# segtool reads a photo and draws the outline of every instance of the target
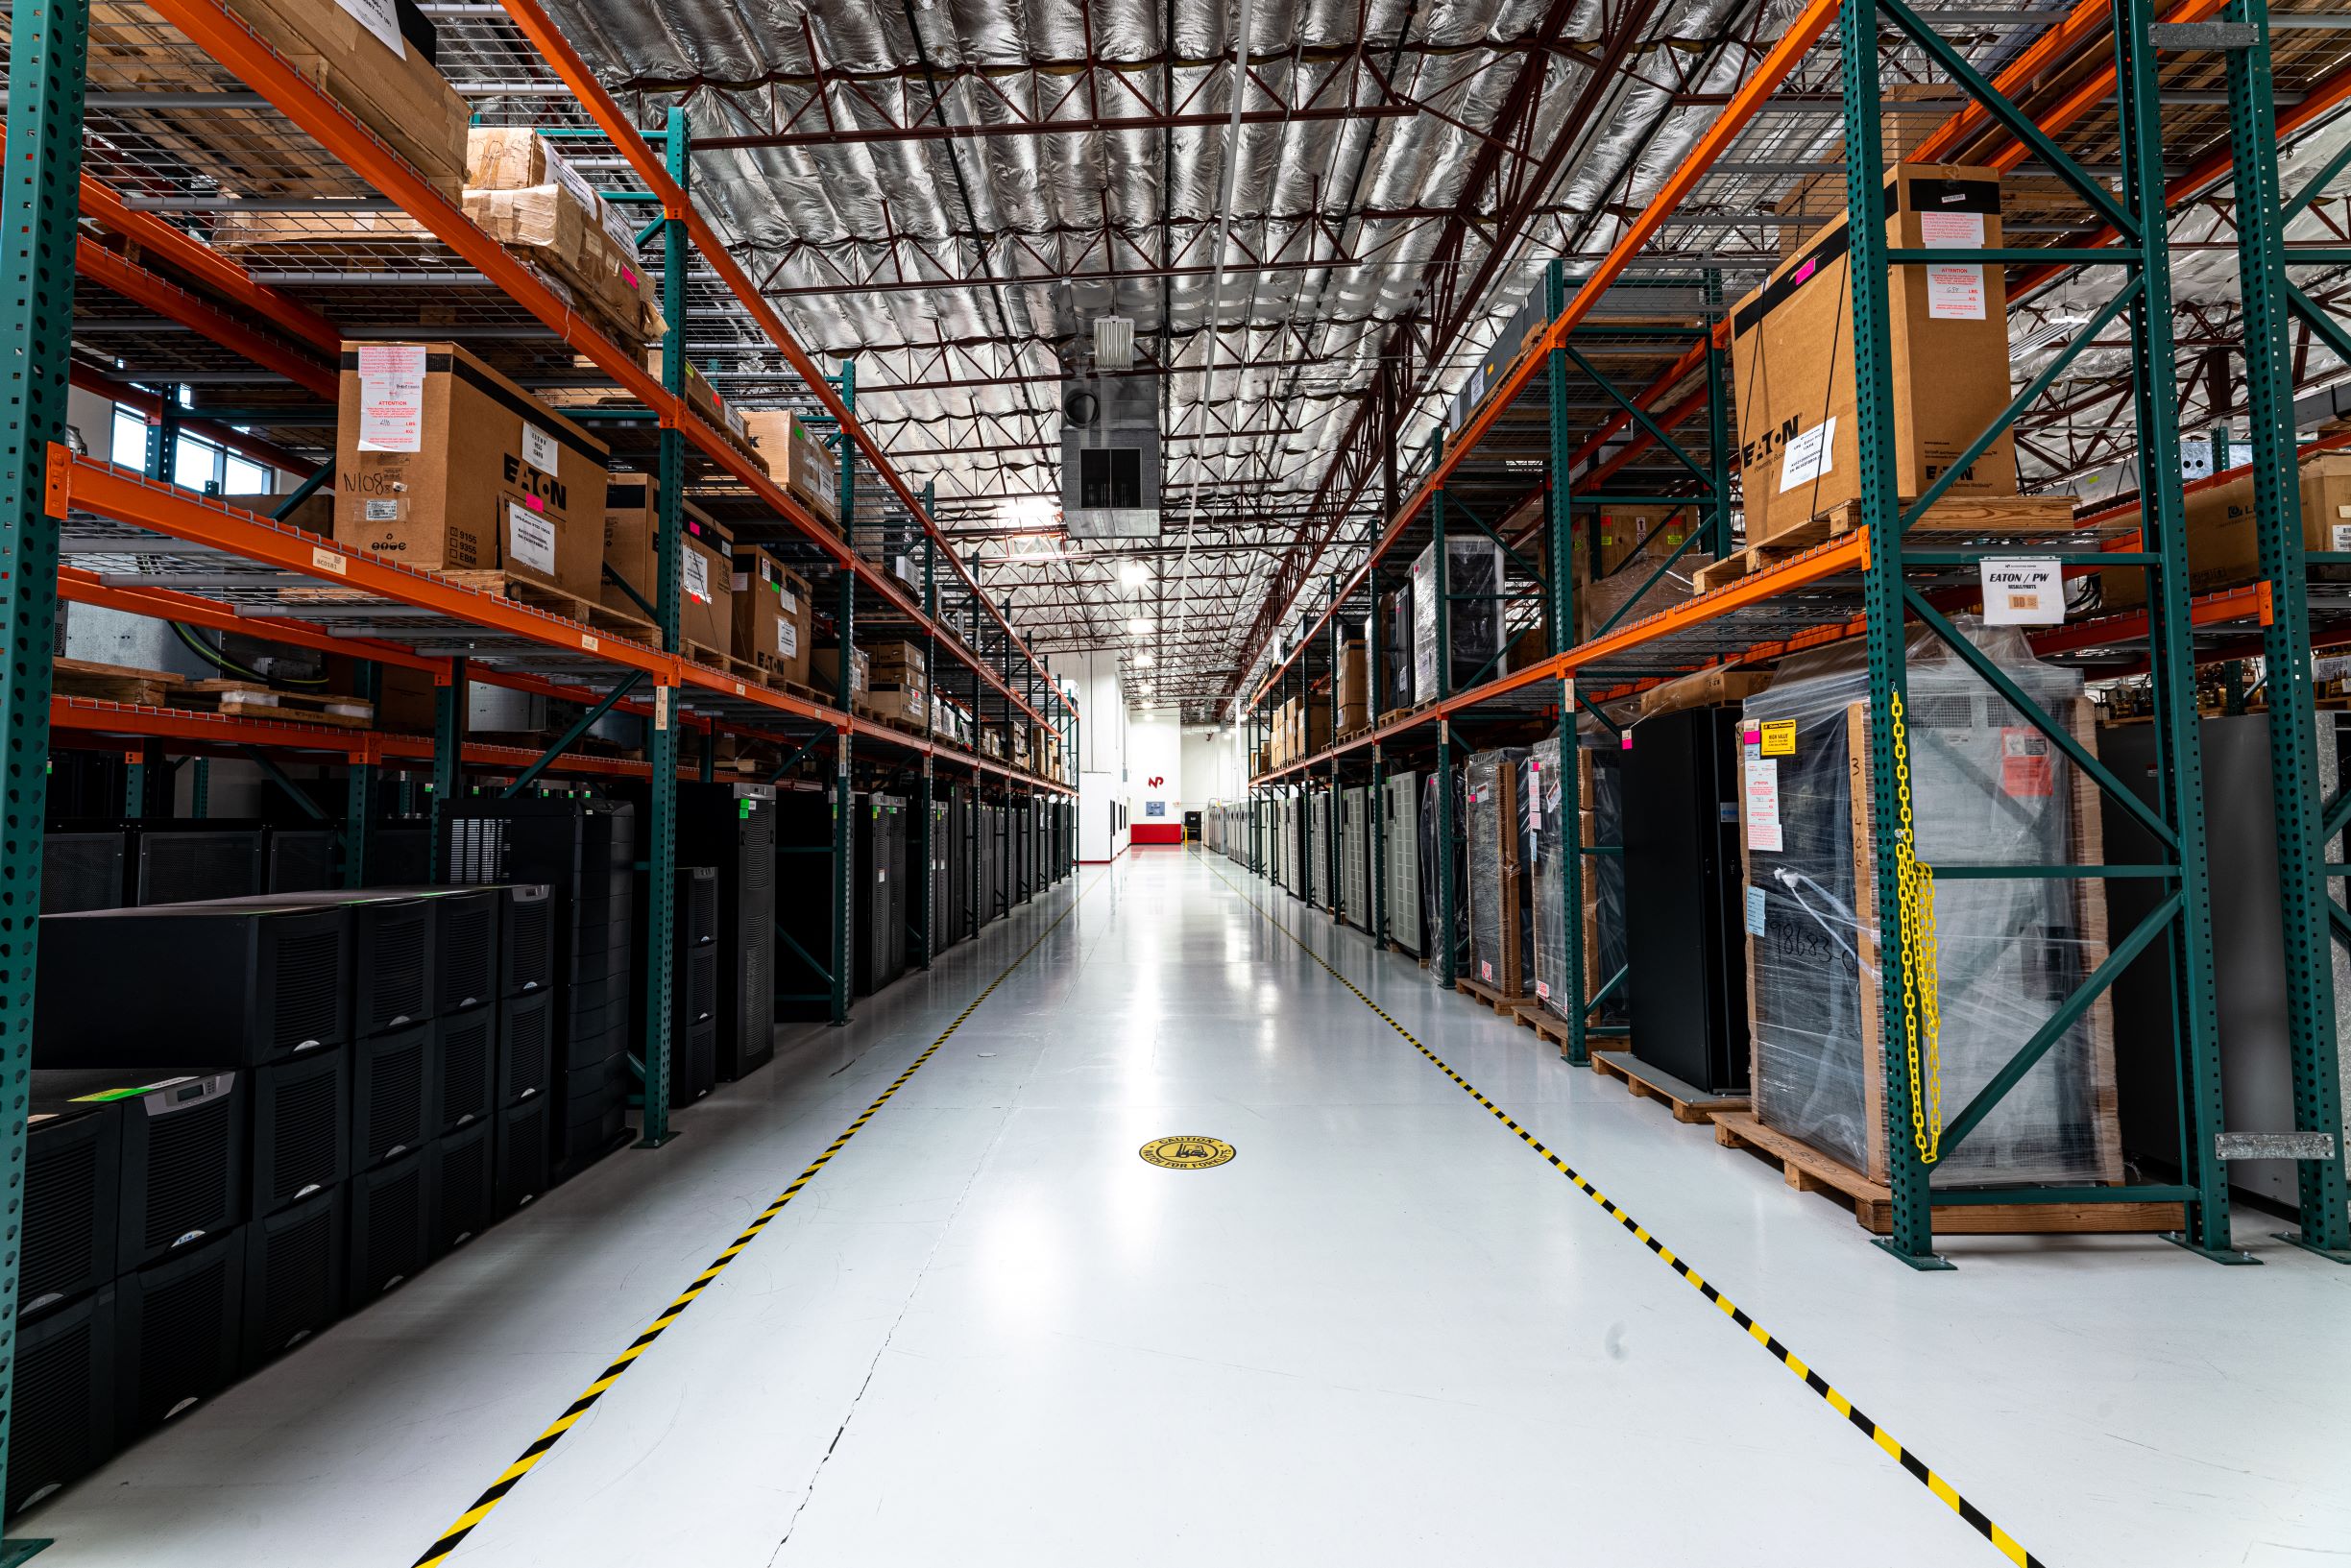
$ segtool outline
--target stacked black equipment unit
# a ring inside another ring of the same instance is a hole
[[[114,1385],[117,1353],[114,1331],[114,1288],[110,1285],[34,1317],[19,1317],[14,1334],[5,1509],[11,1515],[97,1468],[116,1448]]]
[[[628,803],[570,796],[469,801],[443,817],[443,856],[447,880],[455,886],[521,881],[547,883],[554,902],[557,995],[552,1181],[561,1181],[618,1146],[624,1134],[632,986],[635,811]]]
[[[826,791],[788,788],[777,793],[774,1004],[777,1019],[814,1020],[830,1018],[835,909],[834,818],[832,796]]]
[[[707,1096],[715,1085],[718,972],[718,876],[715,867],[689,864],[674,869],[672,887],[668,1065],[668,1102],[671,1109],[683,1108]],[[631,1049],[638,1063],[649,1065],[651,1045],[644,1006],[641,1001],[631,1026]],[[647,955],[641,952],[634,970],[640,997],[650,996]],[[637,873],[639,909],[653,909],[649,873]]]
[[[1008,831],[1008,865],[1007,869],[1008,902],[1012,904],[1027,903],[1033,894],[1033,858],[1034,828],[1032,803],[1024,799],[1007,802],[1006,809]]]
[[[266,827],[258,821],[146,818],[136,822],[131,902],[144,905],[244,897],[263,893],[266,880]]]
[[[227,1386],[238,1373],[241,1351],[245,1229],[241,1226],[173,1258],[123,1276],[114,1286],[114,1393],[116,1439],[128,1441]]]
[[[427,1259],[440,1257],[486,1228],[497,1218],[496,1146],[493,1122],[481,1121],[439,1137],[428,1150]]]
[[[240,1369],[249,1371],[314,1336],[340,1315],[349,1273],[345,1252],[346,1194],[338,1187],[317,1193],[272,1214],[258,1214],[246,1227],[243,1329],[240,1349]]]
[[[332,826],[308,828],[273,828],[267,837],[264,887],[268,893],[279,893],[327,890],[335,887],[341,833]]]
[[[980,860],[982,880],[979,900],[980,921],[983,925],[1007,913],[1009,908],[1006,833],[1006,806],[999,804],[982,806],[978,813],[982,845]]]
[[[41,913],[62,913],[120,907],[131,901],[132,832],[120,823],[59,823],[43,837]]]
[[[96,1065],[203,1070],[254,1066],[339,1046],[350,1036],[353,926],[341,906],[299,907],[227,902],[43,916],[40,934],[35,1050],[36,1066],[59,1069]]]
[[[719,975],[714,1028],[715,1079],[729,1081],[742,1077],[773,1059],[775,1008],[778,806],[774,787],[758,784],[690,783],[678,785],[677,852],[680,862],[711,865],[716,876],[716,944]]]
[[[856,873],[853,882],[855,912],[852,929],[852,987],[854,995],[870,995],[898,977],[904,972],[906,890],[906,804],[900,797],[878,793],[856,795],[852,827]]]
[[[546,1188],[549,1166],[552,1067],[556,1025],[552,936],[555,900],[545,884],[515,884],[499,888],[498,959],[497,971],[498,1054],[496,1075],[494,1150],[496,1213],[501,1217],[523,1207]]]
[[[1623,867],[1633,1054],[1707,1094],[1741,1093],[1749,1081],[1744,900],[1739,841],[1740,755],[1735,710],[1704,707],[1644,719],[1632,731],[1632,748],[1623,754]]]
[[[430,880],[431,832],[428,828],[404,822],[379,827],[375,832],[370,851],[369,875],[374,881],[392,886],[410,887],[426,883]]]

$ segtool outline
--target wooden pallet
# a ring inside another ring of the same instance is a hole
[[[1935,1203],[1932,1210],[1934,1230],[1941,1234],[2144,1234],[2181,1230],[2185,1224],[2182,1205],[2163,1203],[1980,1205]],[[1750,1111],[1717,1113],[1712,1120],[1717,1144],[1744,1148],[1781,1167],[1787,1185],[1799,1191],[1823,1194],[1850,1208],[1861,1227],[1878,1236],[1892,1233],[1890,1190],[1810,1146],[1763,1125]]]
[[[1620,1079],[1635,1098],[1655,1099],[1668,1106],[1677,1122],[1704,1125],[1722,1113],[1746,1111],[1752,1103],[1747,1096],[1716,1096],[1704,1091],[1624,1051],[1592,1051],[1588,1063],[1595,1075]]]
[[[180,700],[192,707],[217,709],[223,715],[314,724],[349,729],[367,729],[374,724],[375,707],[365,700],[346,694],[308,693],[273,688],[256,683],[222,679],[183,683]]]
[[[1952,538],[2026,540],[2071,530],[2076,502],[2071,495],[2039,496],[2013,495],[1941,499],[1903,535],[1906,541],[1918,541],[1930,536],[1947,542]],[[1854,531],[1862,525],[1861,502],[1852,500],[1699,569],[1692,578],[1699,592],[1708,591]]]
[[[1475,979],[1460,977],[1455,980],[1455,989],[1462,994],[1469,996],[1491,1008],[1506,1019],[1515,1017],[1521,1008],[1532,1003],[1533,998],[1508,996],[1496,988]]]
[[[441,574],[459,585],[580,623],[601,633],[621,637],[658,647],[659,634],[654,622],[632,610],[618,610],[596,600],[586,599],[536,580],[495,569],[456,569]]]
[[[158,707],[169,706],[172,693],[185,683],[182,677],[167,672],[57,657],[52,663],[52,684],[55,694],[135,706]]]
[[[766,674],[753,662],[736,658],[724,651],[688,639],[683,645],[683,654],[691,661],[724,672],[739,680],[763,687],[769,684]]]

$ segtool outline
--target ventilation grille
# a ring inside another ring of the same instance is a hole
[[[448,1148],[442,1153],[437,1189],[437,1211],[432,1220],[436,1244],[450,1247],[486,1227],[492,1220],[495,1196],[490,1144],[486,1138],[477,1138]]]
[[[690,892],[686,912],[684,940],[690,946],[709,943],[715,939],[717,923],[717,880],[715,876],[688,878]]]
[[[418,1250],[417,1220],[421,1214],[424,1165],[420,1160],[402,1173],[377,1183],[362,1185],[356,1192],[354,1283],[361,1297],[377,1294],[417,1270],[424,1261]]]
[[[509,939],[512,959],[510,981],[518,990],[527,987],[545,991],[552,984],[552,900],[541,899],[510,905]]]
[[[441,1125],[446,1129],[487,1113],[494,1095],[493,1013],[484,1011],[443,1020],[439,1027],[440,1041]]]
[[[135,1419],[141,1429],[158,1424],[183,1402],[207,1396],[220,1387],[224,1346],[232,1328],[226,1317],[230,1247],[217,1246],[208,1262],[144,1294],[138,1360],[138,1379]]]
[[[274,1013],[271,1044],[279,1051],[292,1050],[306,1043],[339,1040],[344,985],[341,971],[342,937],[332,929],[283,938],[276,949]]]
[[[443,1010],[462,1009],[489,1000],[496,992],[495,906],[476,894],[463,899],[442,901],[438,910],[441,926],[438,956]]]
[[[773,963],[773,942],[763,935],[744,941],[742,953],[744,990],[739,1025],[745,1036],[748,1048],[756,1050],[764,1044],[763,1036],[771,1030],[775,1005],[775,978]]]
[[[366,1141],[359,1152],[362,1164],[373,1165],[398,1148],[418,1146],[424,1137],[424,1075],[428,1040],[422,1030],[397,1046],[380,1047],[369,1054],[363,1093],[366,1097]]]
[[[507,856],[506,822],[494,818],[454,818],[447,822],[448,853],[441,880],[449,885],[473,885],[505,880],[504,867]]]
[[[20,1344],[12,1363],[8,1451],[7,1508],[12,1513],[38,1493],[85,1474],[100,1460],[99,1414],[92,1407],[96,1331],[92,1318],[85,1315],[70,1328],[61,1328],[36,1345]]]
[[[531,1093],[544,1093],[549,1082],[553,1009],[549,1004],[508,1008],[506,1018],[507,1098],[511,1101]]]
[[[94,1239],[103,1233],[101,1217],[97,1214],[99,1140],[85,1135],[47,1152],[40,1142],[31,1144],[26,1170],[26,1200],[18,1298],[26,1309],[41,1303],[44,1298],[71,1293],[90,1281]],[[110,1274],[113,1262],[109,1259],[102,1266]]]
[[[329,831],[275,831],[270,835],[267,890],[271,893],[326,890],[333,885],[336,836]]]
[[[256,1107],[256,1114],[272,1117],[272,1170],[262,1175],[267,1184],[269,1202],[274,1206],[292,1200],[307,1188],[329,1186],[339,1178],[338,1137],[341,1110],[341,1073],[322,1070],[279,1084],[272,1092],[268,1105]]]
[[[260,892],[259,835],[252,832],[215,833],[175,832],[141,833],[139,841],[140,904],[149,905],[252,895]]]
[[[684,978],[683,1018],[689,1025],[700,1024],[712,1018],[716,1008],[717,949],[707,945],[694,949],[689,955]]]
[[[45,837],[42,856],[41,910],[47,914],[119,907],[123,902],[125,836],[118,832],[85,834],[55,834]]]
[[[547,1160],[547,1119],[543,1107],[526,1115],[504,1117],[497,1127],[497,1161],[500,1208],[514,1207],[537,1195],[545,1184]]]
[[[274,1231],[254,1226],[249,1243],[264,1249],[264,1257],[252,1277],[258,1279],[263,1299],[250,1306],[249,1315],[256,1328],[258,1344],[266,1354],[282,1350],[333,1320],[339,1302],[339,1281],[335,1278],[333,1251],[333,1205],[341,1200],[337,1194],[321,1204],[315,1215]]]
[[[242,1154],[231,1137],[231,1098],[224,1094],[207,1102],[146,1121],[149,1140],[144,1244],[150,1250],[163,1248],[193,1230],[219,1234],[230,1223],[231,1162]]]
[[[370,1029],[377,1030],[429,1016],[431,1009],[427,990],[428,949],[431,933],[430,911],[423,905],[378,909],[374,919],[369,948]]]
[[[742,860],[742,886],[746,894],[764,895],[773,884],[776,837],[776,828],[771,812],[758,812],[742,824],[741,841]]]

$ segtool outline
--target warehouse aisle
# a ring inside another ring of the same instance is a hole
[[[687,1113],[667,1150],[619,1153],[313,1344],[173,1424],[15,1528],[59,1541],[42,1564],[411,1563],[698,1273],[1027,948],[1034,951],[448,1556],[453,1564],[1087,1564],[1163,1556],[1259,1565],[1534,1561],[1976,1564],[2001,1560],[1993,1546],[1413,1048],[1249,902],[1255,900],[2048,1564],[2302,1563],[2351,1539],[2351,1411],[2341,1367],[2314,1367],[2288,1346],[2345,1342],[2351,1274],[2244,1234],[2270,1266],[2223,1271],[2151,1241],[1952,1243],[1959,1273],[1917,1276],[1869,1249],[1847,1215],[1583,1072],[1219,858],[1166,850],[1090,868],[834,1029],[797,1030],[780,1064]],[[1137,1147],[1173,1133],[1227,1141],[1238,1154],[1212,1170],[1155,1169]]]

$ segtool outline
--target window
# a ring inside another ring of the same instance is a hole
[[[177,438],[173,480],[176,485],[200,493],[246,495],[270,494],[277,489],[275,470],[182,430]],[[142,414],[117,403],[114,408],[110,453],[113,463],[143,470],[147,460],[150,427]]]

